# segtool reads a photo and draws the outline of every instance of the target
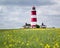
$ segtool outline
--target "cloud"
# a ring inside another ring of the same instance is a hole
[[[55,3],[51,1],[53,0],[0,0],[0,5],[18,5],[23,6],[27,6],[38,5],[36,6],[45,5],[51,5]]]
[[[59,6],[55,5],[50,5],[52,6],[41,6],[37,8],[39,16],[40,15],[60,15],[60,6],[58,5]]]
[[[41,6],[37,8],[38,12],[38,22],[40,25],[43,21],[46,25],[53,27],[51,26],[60,27],[60,20],[59,22],[60,18],[60,4],[59,3],[54,5],[48,6]]]
[[[29,21],[30,17],[29,18],[30,13],[29,15],[30,9],[28,7],[26,8],[27,7],[23,8],[25,7],[15,6],[0,6],[0,28],[11,28],[22,27],[25,23],[26,22],[31,22]]]

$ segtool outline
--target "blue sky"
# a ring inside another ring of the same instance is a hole
[[[36,6],[37,13],[37,17],[38,21],[37,24],[41,25],[42,22],[44,22],[44,24],[45,24],[49,27],[59,27],[60,29],[60,0],[0,0],[0,29],[4,29],[9,28],[7,29],[12,28],[19,28],[23,26],[24,24],[24,23],[28,22],[26,23],[30,23],[31,11],[32,6]]]

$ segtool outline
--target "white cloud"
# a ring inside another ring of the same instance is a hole
[[[49,6],[41,6],[37,8],[39,16],[40,15],[60,15],[60,11],[58,10],[60,10],[59,6],[53,5]]]

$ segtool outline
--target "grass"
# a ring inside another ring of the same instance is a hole
[[[60,29],[58,28],[59,29],[55,28],[57,29],[12,29],[4,30],[0,30],[0,48],[60,48]]]

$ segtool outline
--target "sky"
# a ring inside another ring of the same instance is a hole
[[[36,8],[37,14],[37,24],[41,25],[42,21],[46,26],[47,24],[47,27],[55,27],[60,28],[60,0],[0,0],[0,29],[8,29],[17,28],[21,28],[26,22],[29,23],[30,23],[31,11],[33,6],[37,7]]]

